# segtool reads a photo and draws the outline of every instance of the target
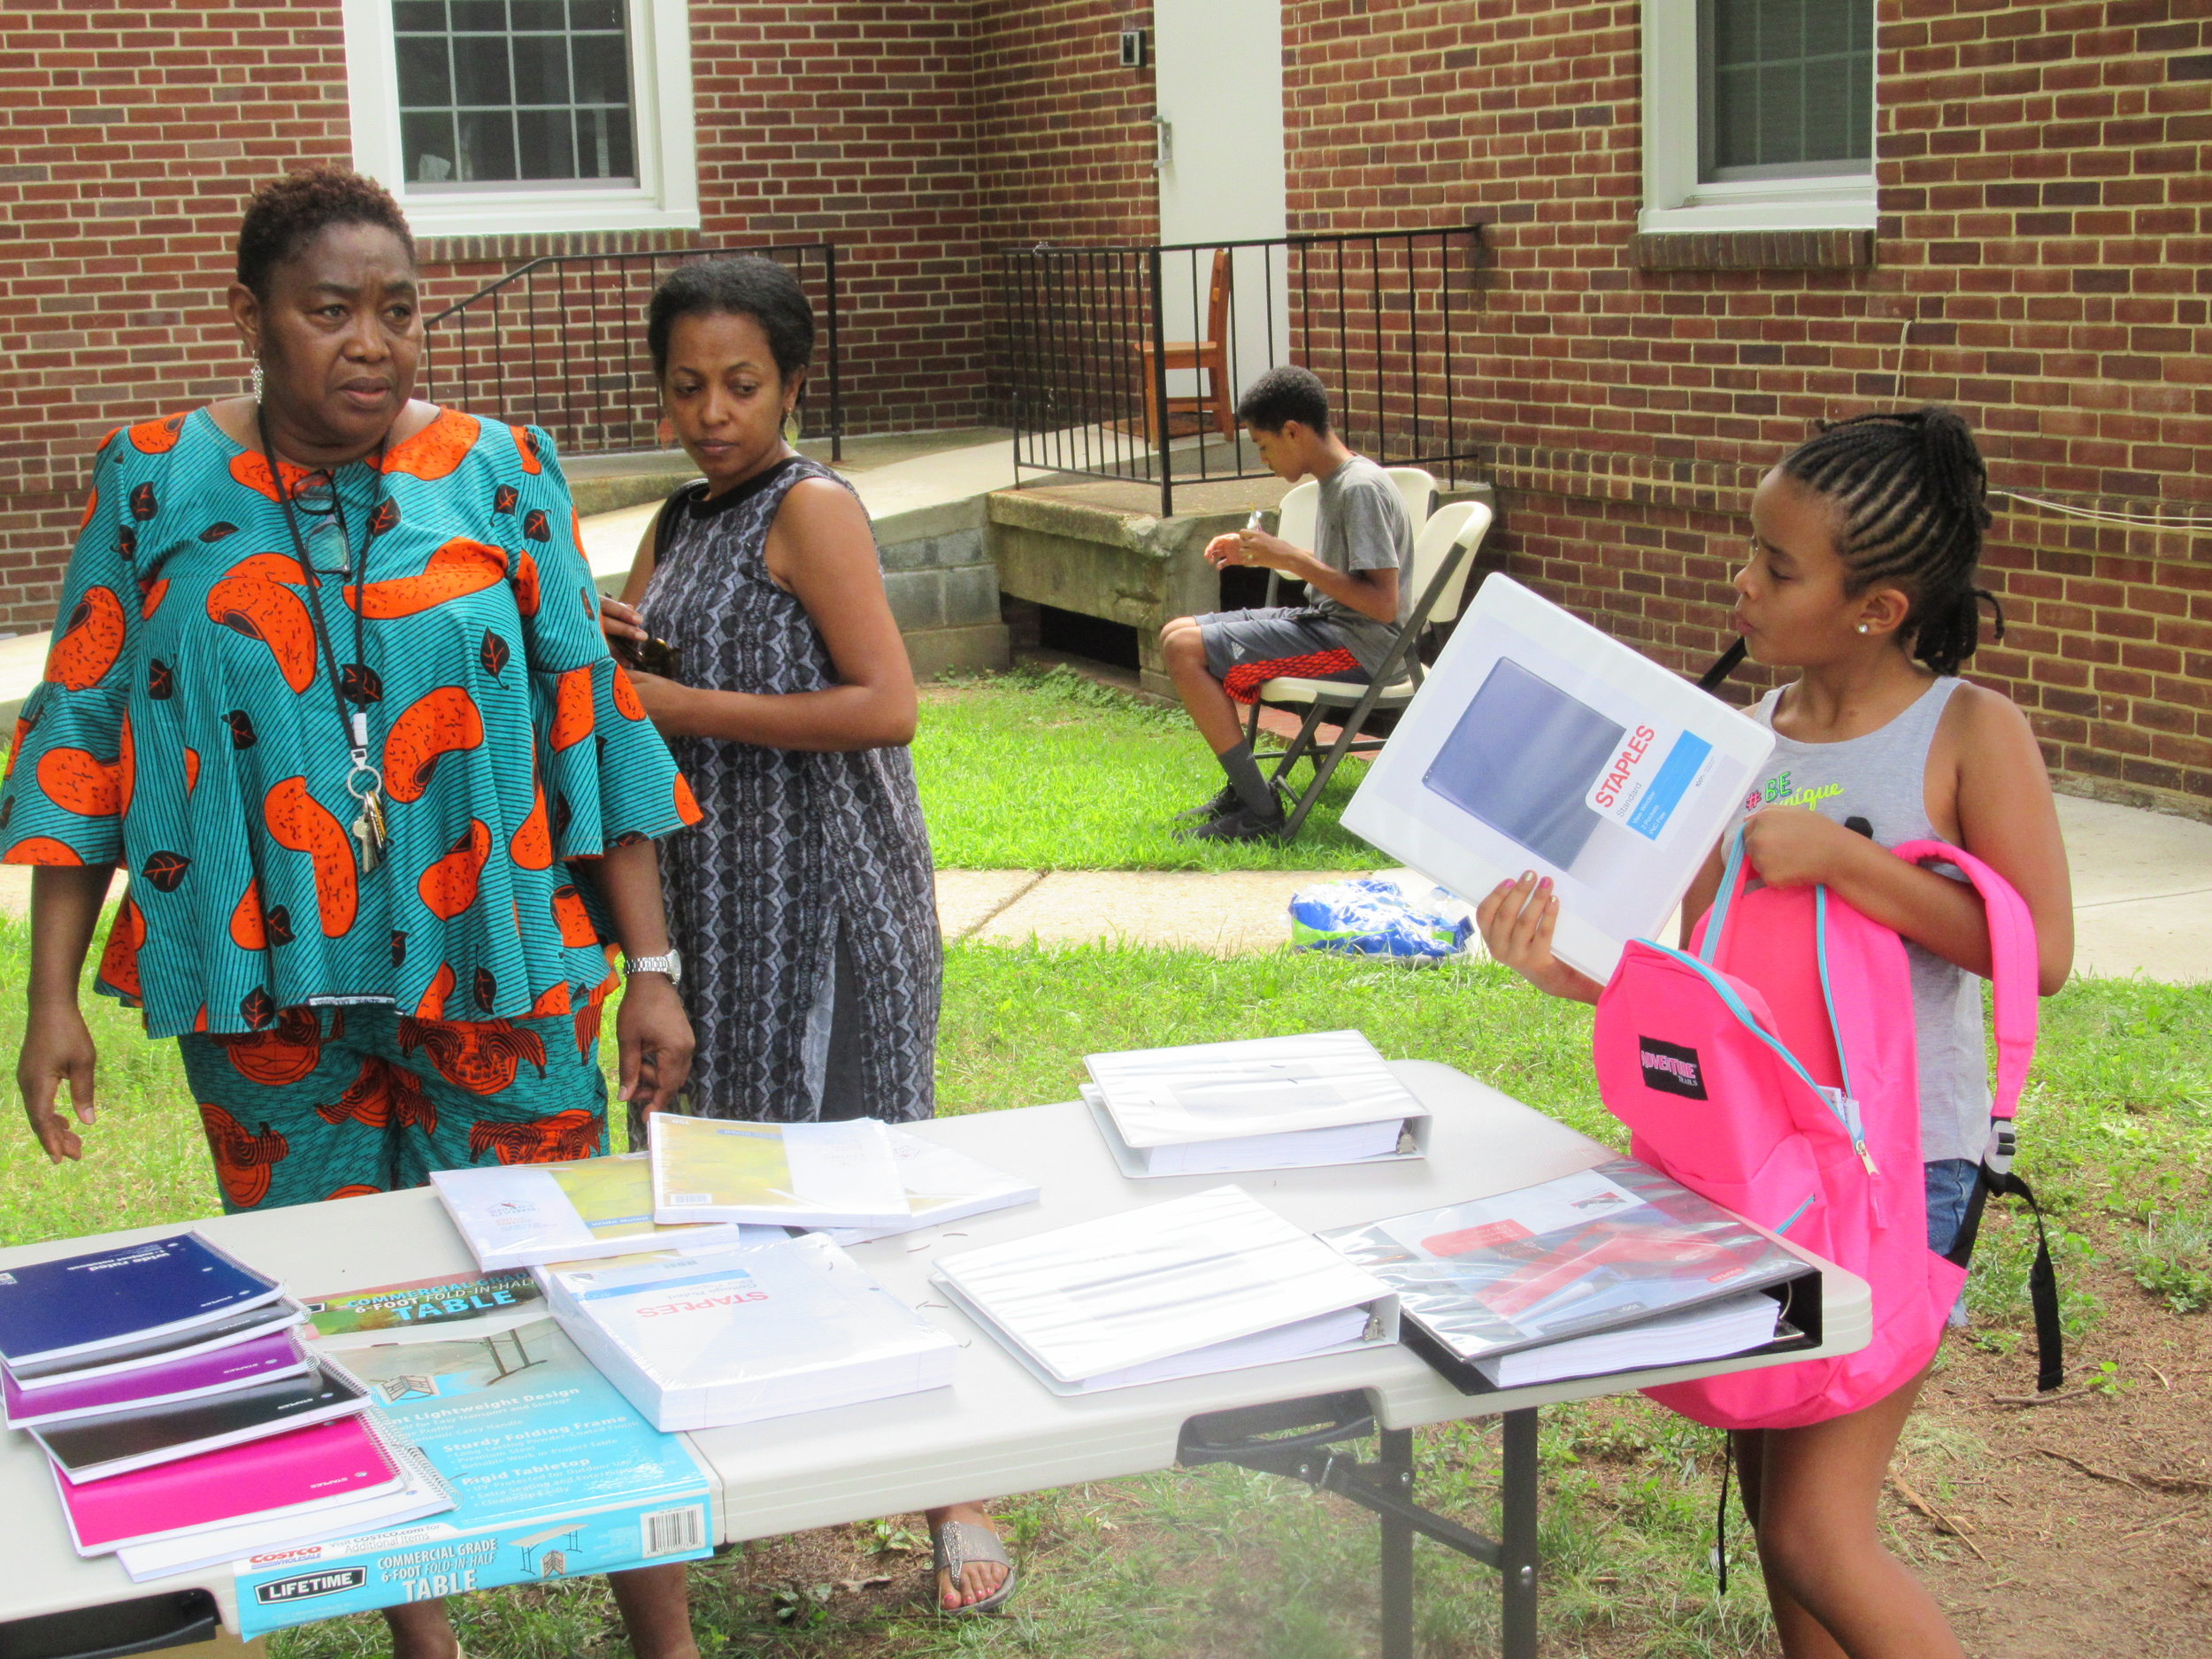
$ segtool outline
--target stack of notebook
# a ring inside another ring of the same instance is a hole
[[[1818,1275],[1810,1263],[1685,1187],[1634,1160],[1618,1159],[1514,1192],[1325,1233],[1324,1240],[1399,1294],[1406,1343],[1462,1390],[1471,1393],[1682,1364],[1763,1349],[1782,1352],[1817,1340]]]
[[[121,1550],[134,1577],[159,1576],[341,1524],[345,1531],[393,1517],[393,1496],[410,1494],[411,1472],[367,1420],[368,1394],[346,1371],[303,1348],[293,1331],[305,1315],[278,1282],[237,1262],[194,1233],[0,1272],[0,1386],[8,1426],[28,1432],[46,1452],[76,1548],[87,1555]],[[437,1494],[415,1491],[396,1507],[416,1516],[444,1506]]]
[[[1076,1394],[1391,1344],[1397,1337],[1396,1302],[1386,1286],[1233,1185],[941,1258],[933,1281],[1056,1394]]]
[[[1361,1032],[1340,1032],[1087,1056],[1091,1082],[1082,1092],[1118,1165],[1130,1176],[1206,1175],[1419,1157],[1429,1117]]]
[[[878,1286],[843,1250],[818,1233],[772,1243],[666,1256],[633,1265],[555,1267],[544,1273],[549,1308],[575,1344],[656,1427],[669,1432],[741,1424],[950,1385],[957,1348],[953,1340]]]

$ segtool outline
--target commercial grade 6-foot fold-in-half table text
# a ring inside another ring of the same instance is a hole
[[[1425,1160],[1216,1177],[1133,1180],[1118,1172],[1085,1107],[1074,1102],[951,1118],[912,1129],[1041,1185],[1042,1202],[856,1248],[852,1254],[887,1287],[964,1343],[953,1387],[689,1436],[714,1478],[717,1538],[732,1541],[1225,1458],[1329,1486],[1382,1515],[1382,1649],[1386,1659],[1411,1654],[1411,1535],[1420,1531],[1499,1570],[1503,1594],[1502,1651],[1512,1659],[1536,1652],[1536,1412],[1542,1405],[1660,1382],[1855,1350],[1870,1337],[1870,1293],[1860,1279],[1822,1263],[1820,1341],[1815,1349],[1473,1395],[1461,1394],[1404,1348],[1369,1350],[1074,1397],[1054,1395],[928,1285],[933,1256],[1045,1230],[1234,1180],[1301,1227],[1320,1230],[1511,1190],[1603,1162],[1609,1149],[1446,1065],[1403,1061],[1393,1068],[1434,1115]],[[214,1619],[236,1626],[230,1573],[219,1568],[134,1586],[111,1558],[80,1559],[72,1550],[42,1452],[26,1434],[8,1433],[0,1448],[0,1506],[9,1542],[0,1552],[0,1659],[145,1651],[214,1635]],[[432,1192],[419,1189],[200,1223],[223,1248],[311,1295],[469,1271],[468,1253]],[[1420,1509],[1413,1499],[1410,1432],[1423,1425],[1493,1415],[1505,1417],[1502,1527],[1494,1542]],[[0,1269],[163,1230],[0,1250]],[[1362,1464],[1347,1443],[1379,1432],[1380,1458]]]

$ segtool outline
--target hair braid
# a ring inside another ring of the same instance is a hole
[[[1987,472],[1965,421],[1947,407],[1928,405],[1910,412],[1868,415],[1826,426],[1782,462],[1782,472],[1838,503],[1843,523],[1838,546],[1854,593],[1878,582],[1892,582],[1909,595],[1910,607],[1901,630],[1916,657],[1939,673],[1954,673],[1978,645],[1980,601],[1986,599],[1996,612],[1996,637],[2003,637],[2003,617],[1994,595],[1972,585],[1990,516],[1986,504]]]

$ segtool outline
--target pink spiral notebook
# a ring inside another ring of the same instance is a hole
[[[397,1490],[404,1478],[365,1417],[354,1417],[81,1486],[71,1486],[55,1471],[56,1484],[76,1548],[83,1555],[107,1554],[123,1544],[169,1538],[200,1528],[251,1518],[311,1512],[321,1507]]]

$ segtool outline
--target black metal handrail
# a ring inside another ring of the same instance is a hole
[[[1158,245],[1012,248],[999,252],[1001,310],[998,368],[1010,411],[1015,470],[1156,482],[1162,517],[1171,513],[1175,484],[1263,476],[1268,470],[1234,427],[1237,393],[1265,369],[1287,362],[1311,367],[1329,386],[1335,424],[1349,443],[1383,463],[1448,471],[1478,461],[1476,434],[1455,382],[1468,353],[1460,335],[1476,311],[1481,219],[1455,227]]]
[[[545,256],[530,260],[427,317],[421,375],[425,394],[545,427],[564,454],[612,454],[657,449],[661,407],[645,344],[646,302],[665,272],[687,261],[742,254],[772,258],[792,269],[814,307],[824,348],[799,406],[803,435],[830,438],[833,460],[841,460],[843,429],[836,247],[824,242],[741,248],[701,248],[638,253]],[[826,393],[826,427],[807,432],[807,412],[819,385]]]

